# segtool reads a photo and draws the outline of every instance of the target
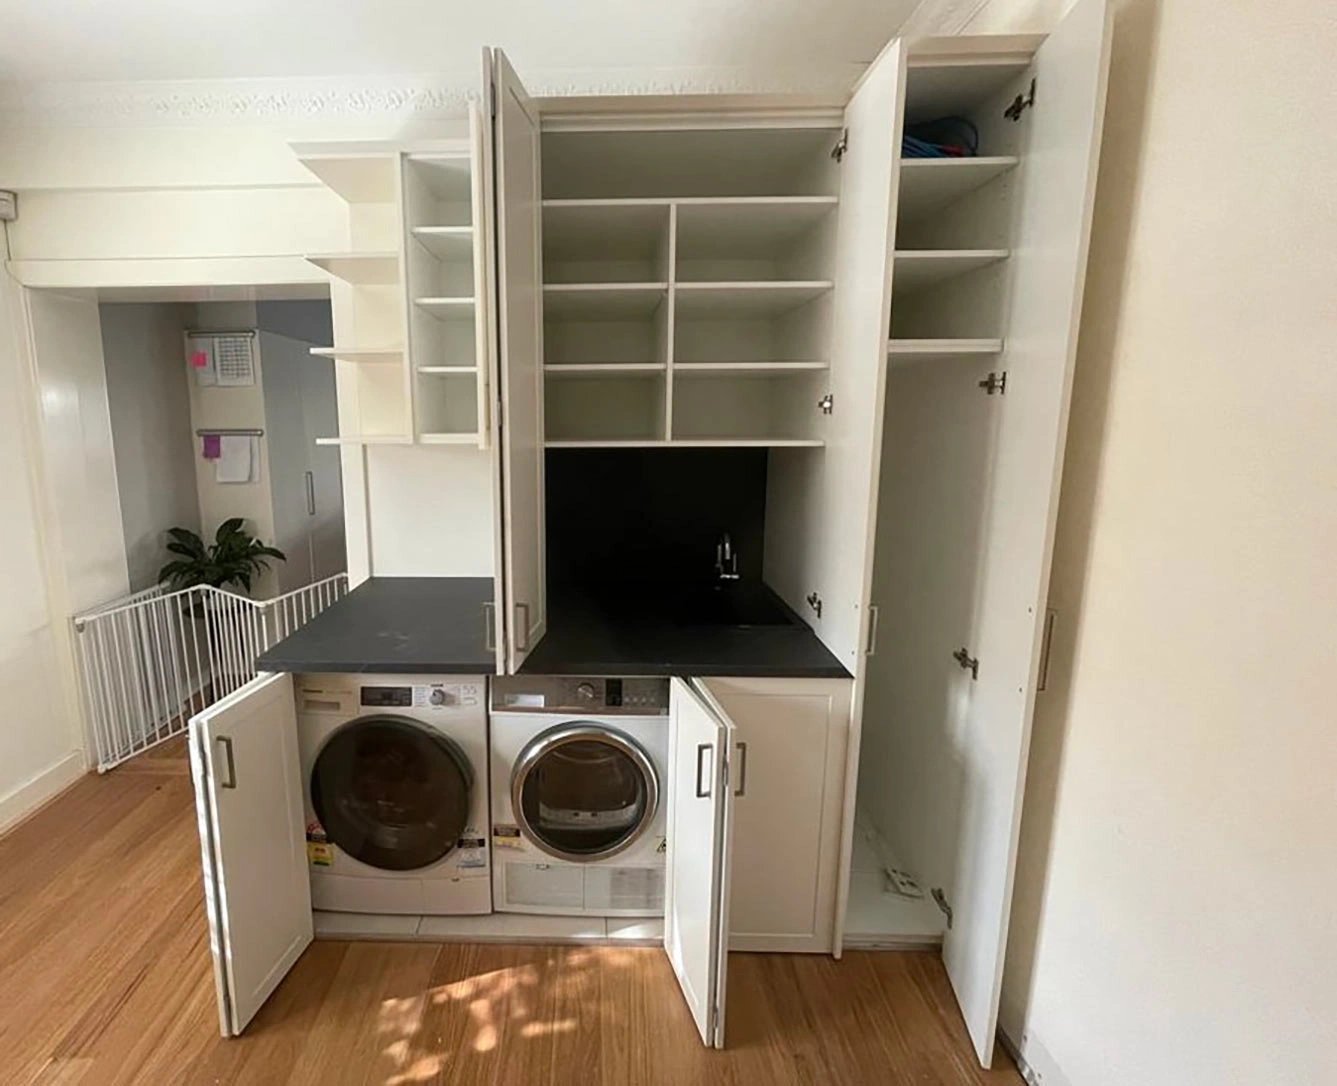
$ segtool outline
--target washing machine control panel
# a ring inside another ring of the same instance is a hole
[[[481,681],[476,683],[439,683],[403,685],[367,685],[360,687],[360,703],[363,707],[376,708],[450,709],[460,707],[471,708],[483,705],[484,685]]]
[[[638,677],[513,676],[495,678],[492,682],[492,707],[494,711],[571,713],[587,712],[601,715],[653,716],[667,714],[669,703],[669,680],[665,678]]]

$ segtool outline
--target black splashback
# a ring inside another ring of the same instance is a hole
[[[744,581],[760,581],[763,561],[767,449],[620,449],[551,449],[546,452],[546,527],[548,580],[554,588],[587,587],[606,590],[621,585],[707,585],[713,581],[716,543],[722,532],[729,532],[738,558],[738,569]]]

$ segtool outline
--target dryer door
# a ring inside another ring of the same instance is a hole
[[[454,848],[468,822],[473,773],[465,752],[449,737],[410,718],[391,715],[373,715],[353,720],[330,736],[316,758],[309,783],[312,806],[329,840],[354,859],[378,869],[397,871],[419,869],[440,861]]]
[[[622,852],[645,834],[659,806],[660,782],[652,760],[636,741],[618,729],[587,721],[574,721],[545,730],[527,744],[516,761],[511,776],[512,807],[517,824],[526,838],[540,850],[558,859],[576,862],[603,860]]]

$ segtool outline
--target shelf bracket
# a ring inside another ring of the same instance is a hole
[[[990,372],[985,379],[979,381],[978,386],[986,391],[986,394],[991,395],[997,394],[1001,395],[1006,393],[1007,373],[1004,371],[1000,373]]]

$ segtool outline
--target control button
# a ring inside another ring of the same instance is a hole
[[[449,704],[450,699],[449,695],[444,689],[438,688],[433,688],[429,696],[429,701],[432,706],[443,706]]]
[[[581,682],[576,687],[576,696],[581,702],[588,703],[593,703],[597,697],[597,691],[595,685],[589,682]]]

